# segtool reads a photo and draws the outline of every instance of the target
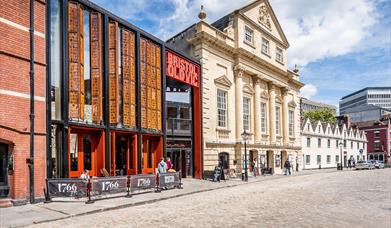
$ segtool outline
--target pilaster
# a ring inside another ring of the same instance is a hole
[[[240,142],[241,140],[241,136],[243,129],[243,77],[244,69],[240,67],[235,67],[234,71],[235,75],[235,121],[236,125],[235,129],[236,135],[236,142]]]
[[[275,92],[276,86],[271,82],[270,81],[268,85],[269,89],[269,118],[270,116],[269,126],[270,144],[274,145],[275,143],[276,145],[276,117],[275,102],[276,96]]]
[[[260,79],[255,79],[255,89],[254,108],[254,113],[255,135],[255,142],[260,142],[261,140],[261,115],[260,98],[261,94]]]
[[[288,104],[288,93],[289,89],[287,88],[282,88],[281,90],[283,98],[282,117],[283,115],[283,141],[284,145],[287,145],[289,141],[289,132],[288,109],[289,111]]]

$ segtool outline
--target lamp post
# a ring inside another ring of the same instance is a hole
[[[244,166],[245,172],[244,181],[248,182],[248,177],[247,160],[247,152],[246,143],[248,139],[249,135],[246,131],[245,129],[244,131],[241,135],[244,141],[244,153],[245,151],[244,158]]]
[[[341,156],[340,162],[341,160],[340,166],[340,170],[343,170],[342,155],[342,149],[343,143],[341,142],[339,143],[340,149],[340,158]]]

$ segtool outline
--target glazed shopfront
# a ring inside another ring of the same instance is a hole
[[[160,158],[173,155],[167,149],[175,138],[173,134],[167,139],[168,120],[166,102],[166,93],[174,88],[186,88],[189,98],[190,115],[186,116],[190,121],[189,125],[188,146],[192,172],[187,172],[186,176],[201,178],[202,171],[200,85],[200,67],[199,63],[167,46],[167,44],[88,1],[79,1],[55,0],[48,3],[49,14],[47,44],[48,50],[47,85],[47,127],[50,132],[47,137],[47,151],[48,177],[79,177],[85,169],[92,176],[111,176],[154,173]]]

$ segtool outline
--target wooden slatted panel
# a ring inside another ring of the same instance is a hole
[[[84,19],[83,10],[80,4],[79,11],[80,23],[79,30],[80,48],[80,67],[81,65],[80,74],[80,95],[79,99],[80,105],[80,110],[79,108],[80,113],[79,117],[82,121],[84,118],[84,113],[85,97],[84,68]]]
[[[91,100],[92,106],[92,118],[93,122],[98,123],[102,122],[102,23],[101,14],[96,12],[91,12],[90,19],[91,23],[90,36],[91,47],[90,45],[91,63],[91,94],[92,102]]]
[[[130,119],[130,126],[135,128],[136,124],[136,86],[135,67],[135,35],[132,31],[130,34],[130,61]]]
[[[131,118],[130,114],[130,99],[131,101],[130,92],[131,88],[130,57],[130,33],[127,29],[122,29],[121,50],[122,72],[122,88],[123,100],[122,104],[123,116],[123,124],[126,126],[130,126],[130,122]]]
[[[156,51],[156,95],[157,99],[156,103],[157,103],[156,107],[157,117],[157,128],[158,130],[162,130],[162,106],[161,101],[162,103],[161,82],[162,78],[161,77],[161,50],[159,46],[157,46]]]
[[[69,119],[79,119],[81,115],[80,114],[82,108],[80,105],[81,94],[81,90],[84,90],[84,86],[82,86],[81,81],[83,77],[83,70],[81,64],[81,55],[82,49],[80,29],[81,31],[83,26],[81,19],[82,17],[81,10],[81,6],[77,3],[70,2],[68,6],[68,29],[69,65]]]
[[[109,24],[109,99],[110,119],[110,123],[115,125],[118,121],[118,114],[119,110],[118,103],[118,53],[117,48],[118,50],[118,26],[117,22],[110,21]]]
[[[146,86],[147,80],[147,40],[143,38],[140,38],[141,42],[141,50],[140,48],[141,54],[140,52],[141,57],[140,61],[141,61],[140,67],[140,71],[141,81],[140,80],[141,88],[141,102],[140,100],[141,106],[141,127],[143,128],[147,128],[147,84]]]

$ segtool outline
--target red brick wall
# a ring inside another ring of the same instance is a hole
[[[29,95],[30,91],[29,76],[30,53],[29,32],[29,0],[0,0],[0,17],[24,27],[20,28],[11,24],[0,22],[0,108],[0,141],[10,145],[10,151],[14,157],[14,171],[12,175],[9,175],[10,197],[14,199],[26,199],[29,195],[29,172],[26,160],[30,155],[29,133],[30,125],[29,121],[30,105]],[[34,161],[35,177],[35,193],[37,197],[42,197],[45,184],[46,170],[46,124],[45,109],[45,73],[46,75],[45,38],[41,36],[45,34],[45,1],[40,0],[36,0],[34,5],[35,17],[35,31],[39,33],[34,36],[35,56],[35,64],[34,68],[35,74],[35,96],[39,98],[35,100],[35,157]]]

